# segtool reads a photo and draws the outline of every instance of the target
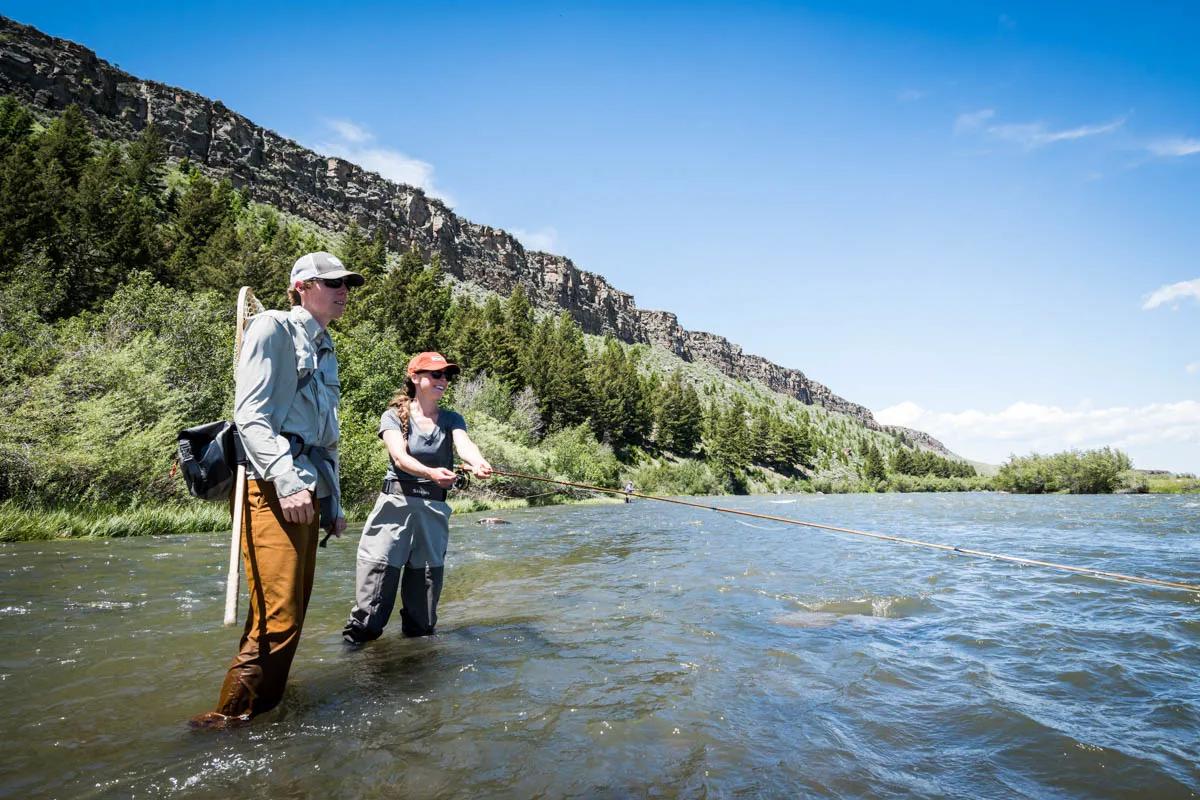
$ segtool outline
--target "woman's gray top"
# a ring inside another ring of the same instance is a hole
[[[422,464],[429,467],[453,468],[453,449],[452,432],[457,429],[466,430],[467,426],[463,417],[451,409],[439,409],[437,422],[431,430],[423,431],[409,418],[408,453]],[[384,479],[427,484],[433,483],[427,478],[419,478],[403,470],[389,457],[389,467]],[[403,430],[400,421],[394,409],[389,409],[381,416],[379,432],[380,437],[387,430]]]

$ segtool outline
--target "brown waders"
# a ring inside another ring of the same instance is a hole
[[[273,708],[280,702],[298,643],[313,584],[318,536],[317,513],[309,524],[285,523],[275,488],[270,482],[250,479],[247,486],[242,543],[242,552],[249,593],[249,609],[238,653],[227,671],[215,712],[208,712],[192,718],[192,725],[200,727],[222,727],[232,721],[243,721]]]

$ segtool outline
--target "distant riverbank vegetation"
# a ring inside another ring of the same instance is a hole
[[[10,98],[0,99],[0,401],[0,540],[89,535],[114,536],[221,528],[229,517],[224,504],[191,501],[173,469],[175,435],[182,427],[231,415],[234,299],[239,286],[251,285],[267,306],[281,307],[290,264],[306,251],[329,249],[369,279],[333,332],[340,362],[343,489],[353,511],[364,513],[380,484],[385,455],[376,435],[378,417],[399,385],[409,354],[430,348],[444,351],[464,367],[448,401],[466,415],[475,437],[494,464],[510,470],[611,487],[631,479],[641,492],[670,494],[877,491],[1114,491],[1110,466],[1129,468],[1124,455],[1080,456],[1083,466],[1016,458],[995,479],[978,475],[972,465],[917,448],[903,433],[867,428],[858,420],[769,391],[759,383],[730,380],[708,364],[684,362],[664,350],[587,335],[569,314],[536,310],[519,286],[506,299],[444,277],[438,261],[413,250],[395,253],[377,230],[327,231],[254,202],[226,180],[215,180],[187,162],[171,162],[152,127],[132,144],[96,140],[77,108],[43,121]],[[581,498],[539,483],[504,478],[477,484],[458,501],[464,510]]]
[[[1132,465],[1127,455],[1118,450],[1105,448],[1085,452],[1071,451],[1045,456],[1035,454],[1024,457],[1013,457],[1001,467],[994,479],[994,488],[1012,492],[1033,494],[1054,493],[1091,494],[1110,493],[1126,487]]]

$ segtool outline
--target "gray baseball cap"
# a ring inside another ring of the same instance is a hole
[[[314,279],[324,279],[345,278],[348,286],[355,287],[363,285],[364,279],[362,275],[346,269],[343,263],[335,256],[326,252],[313,252],[300,257],[295,263],[291,271],[290,285],[294,285],[298,281]]]

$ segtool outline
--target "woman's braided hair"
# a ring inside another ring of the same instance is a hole
[[[416,390],[415,384],[411,377],[406,377],[403,391],[397,391],[387,407],[393,409],[400,422],[402,433],[406,437],[410,434],[410,418],[411,402],[415,398]]]

